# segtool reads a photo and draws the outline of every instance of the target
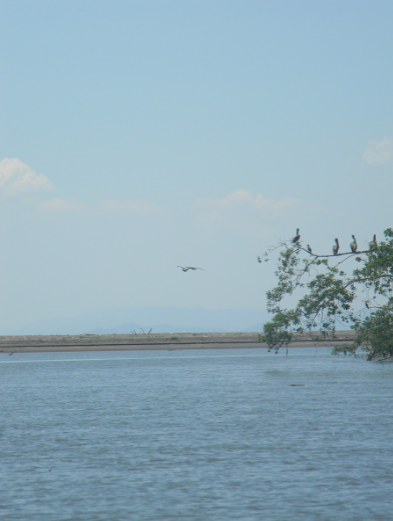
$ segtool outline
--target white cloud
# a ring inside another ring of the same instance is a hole
[[[295,207],[300,203],[297,199],[288,197],[277,201],[265,198],[261,193],[254,196],[249,192],[245,190],[238,190],[223,198],[217,199],[202,198],[195,202],[194,206],[199,212],[196,218],[196,223],[207,230],[226,229],[234,233],[242,235],[264,236],[271,228],[271,219],[280,217]]]
[[[157,212],[160,209],[157,205],[147,202],[141,200],[131,201],[125,201],[109,200],[101,203],[101,209],[115,213],[120,212],[130,213],[140,215],[150,215]]]
[[[366,162],[370,164],[375,163],[384,163],[390,160],[392,156],[393,150],[393,143],[389,138],[385,138],[379,141],[375,140],[369,141],[366,149],[363,156]]]
[[[272,216],[280,214],[285,210],[298,204],[299,202],[297,199],[288,197],[277,201],[265,198],[262,194],[257,194],[254,198],[251,193],[245,190],[237,190],[236,192],[232,193],[221,199],[212,199],[204,198],[197,200],[194,206],[199,209],[228,211],[239,210],[243,211],[247,209],[256,210]]]
[[[0,189],[5,197],[11,197],[27,193],[48,191],[53,190],[53,186],[49,179],[45,175],[35,173],[31,168],[31,167],[16,158],[14,159],[6,158],[0,162]]]
[[[63,213],[74,213],[82,211],[85,207],[83,204],[72,201],[59,198],[55,198],[41,203],[37,206],[40,210],[56,212]]]
[[[125,201],[107,200],[109,201],[102,202],[99,207],[102,210],[113,213],[129,213],[137,215],[150,215],[156,212],[160,208],[153,204],[139,200],[133,201]],[[42,211],[61,213],[82,213],[89,209],[86,205],[70,200],[59,198],[55,198],[53,199],[42,202],[38,205],[38,209]]]

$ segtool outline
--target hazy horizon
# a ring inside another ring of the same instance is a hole
[[[72,316],[47,319],[39,319],[15,328],[6,328],[0,329],[0,335],[78,334],[106,334],[119,333],[124,334],[134,332],[141,334],[141,328],[146,332],[152,329],[152,333],[177,332],[252,332],[261,331],[263,323],[269,318],[267,312],[255,309],[224,309],[220,310],[195,308],[179,308],[172,306],[131,306],[129,307],[116,307],[104,310],[99,310]]]

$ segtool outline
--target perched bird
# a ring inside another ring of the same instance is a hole
[[[262,260],[260,256],[258,256],[257,259],[258,263],[262,263]]]
[[[352,252],[355,253],[357,252],[358,245],[356,241],[356,239],[354,235],[352,235],[353,240],[354,241],[350,243],[350,247]]]
[[[293,237],[291,242],[294,244],[295,244],[300,240],[300,236],[299,232],[300,230],[299,227],[296,231],[296,235]]]
[[[335,243],[337,244],[333,245],[333,254],[336,255],[337,255],[340,247],[339,244],[338,238],[335,238]]]
[[[199,270],[206,271],[201,268],[195,267],[188,267],[176,266],[180,268],[181,268],[183,272],[187,272],[189,270]]]
[[[312,254],[312,249],[309,244],[308,246],[307,244],[307,249],[310,254]]]
[[[373,240],[369,242],[369,248],[378,246],[378,244],[376,238],[376,234],[373,235]]]
[[[369,308],[369,304],[366,300],[365,305],[368,310]]]

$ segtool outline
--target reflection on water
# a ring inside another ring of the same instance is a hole
[[[289,356],[256,349],[126,352],[45,353],[0,355],[1,424],[0,517],[7,520],[59,521],[64,520],[192,520],[346,520],[391,520],[391,485],[393,477],[393,420],[391,412],[393,389],[393,364],[382,364],[331,356],[328,348],[289,349]]]

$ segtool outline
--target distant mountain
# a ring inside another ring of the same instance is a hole
[[[251,309],[208,310],[200,308],[153,307],[145,306],[112,308],[107,310],[88,313],[69,318],[45,319],[34,321],[22,327],[11,330],[3,330],[1,334],[29,335],[38,334],[80,334],[93,333],[100,334],[140,332],[142,328],[146,333],[151,327],[153,332],[248,332],[261,331],[263,323],[269,319],[266,311]]]

